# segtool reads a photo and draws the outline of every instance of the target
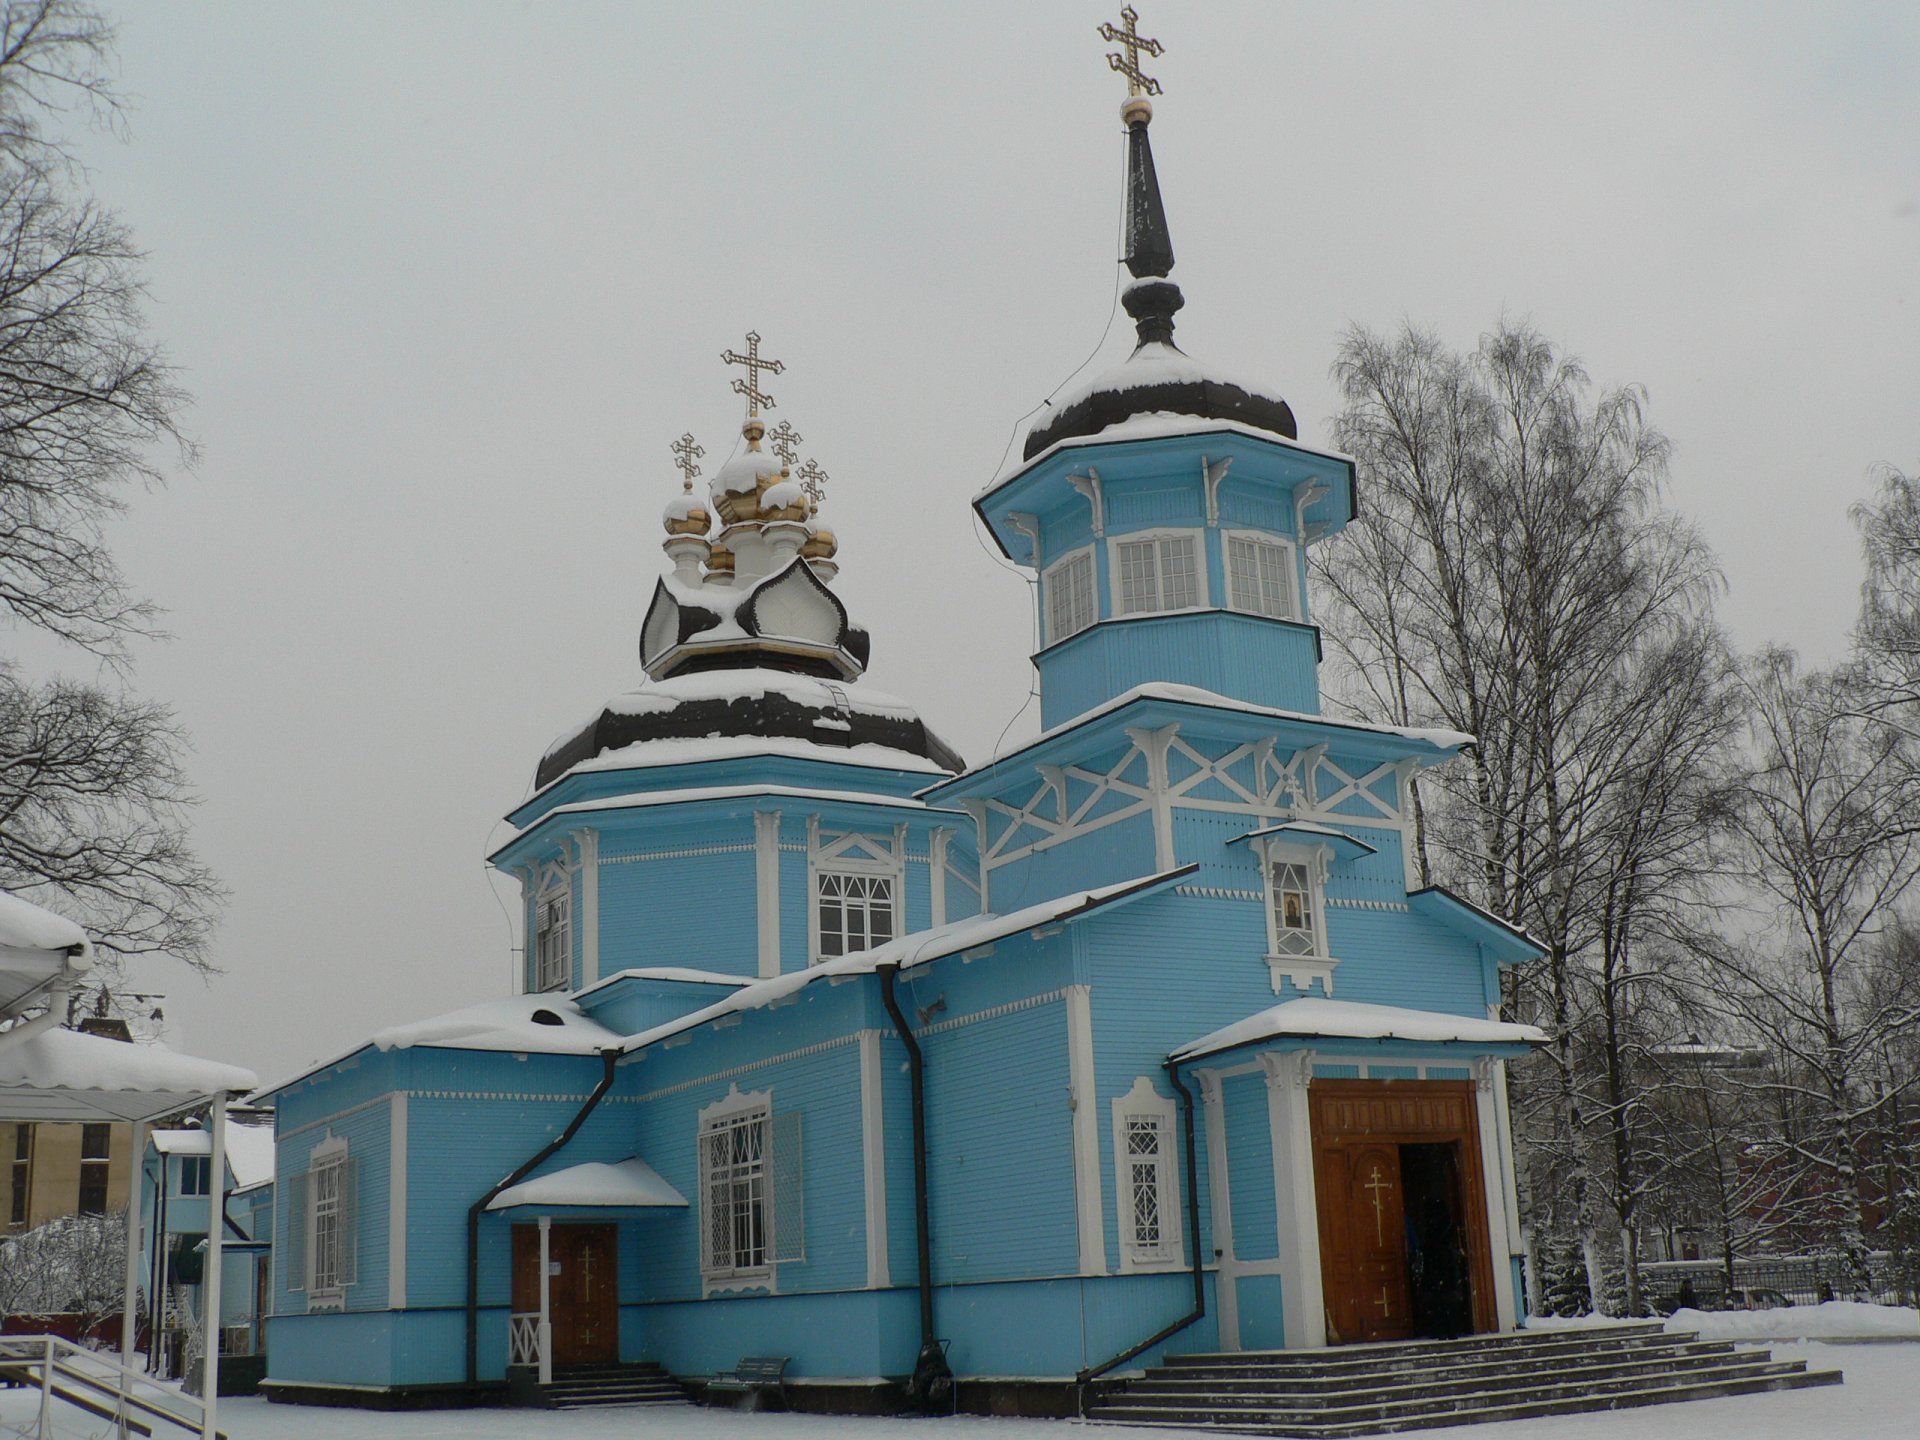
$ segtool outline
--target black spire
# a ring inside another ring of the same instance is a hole
[[[1185,303],[1179,287],[1167,277],[1174,264],[1172,243],[1149,140],[1150,103],[1143,99],[1133,99],[1122,110],[1128,133],[1125,228],[1126,253],[1122,259],[1134,279],[1122,297],[1123,306],[1136,322],[1137,344],[1173,344],[1173,315]]]

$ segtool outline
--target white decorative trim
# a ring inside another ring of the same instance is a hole
[[[937,928],[947,923],[946,884],[949,846],[953,833],[948,827],[935,827],[930,832],[927,862],[930,900],[930,925]]]
[[[1201,1087],[1207,1153],[1212,1225],[1217,1270],[1220,1342],[1223,1350],[1234,1351],[1241,1349],[1237,1296],[1238,1263],[1235,1255],[1231,1196],[1230,1165],[1226,1133],[1221,1073],[1213,1070],[1196,1071]]]
[[[1075,984],[1066,988],[1067,1030],[1075,1192],[1080,1274],[1099,1275],[1107,1273],[1104,1233],[1100,1155],[1096,1107],[1096,1080],[1091,1012],[1091,986]]]
[[[1088,498],[1091,506],[1093,535],[1097,538],[1105,536],[1105,518],[1103,486],[1098,472],[1090,466],[1085,476],[1067,475],[1067,483]]]
[[[1177,1137],[1177,1111],[1173,1098],[1161,1095],[1148,1076],[1137,1076],[1128,1093],[1111,1101],[1116,1205],[1119,1239],[1120,1273],[1160,1272],[1184,1264]],[[1154,1191],[1161,1233],[1158,1245],[1143,1248],[1133,1227],[1132,1200],[1133,1195],[1131,1123],[1136,1117],[1157,1120],[1158,1147],[1155,1162]]]
[[[345,1309],[347,1284],[342,1276],[336,1276],[336,1284],[324,1288],[316,1285],[316,1257],[318,1249],[318,1215],[319,1187],[316,1178],[324,1169],[340,1166],[348,1177],[349,1145],[347,1138],[329,1131],[328,1135],[307,1153],[305,1216],[306,1233],[304,1249],[306,1303],[309,1311]],[[348,1227],[359,1223],[345,1189],[337,1212],[340,1228],[338,1247],[342,1252],[349,1241]]]
[[[1175,893],[1203,898],[1223,899],[1261,903],[1267,899],[1263,891],[1233,889],[1224,887],[1180,883],[1173,887]]]
[[[1266,1073],[1273,1176],[1281,1264],[1284,1334],[1287,1348],[1318,1348],[1327,1344],[1309,1098],[1312,1051],[1266,1052],[1259,1057]]]
[[[1129,726],[1126,733],[1147,762],[1149,803],[1152,811],[1156,853],[1156,868],[1163,872],[1176,866],[1167,760],[1168,752],[1179,734],[1179,726],[1175,724],[1152,730]]]
[[[1326,881],[1329,853],[1328,846],[1294,844],[1273,836],[1254,840],[1267,893],[1265,909],[1268,937],[1267,963],[1274,993],[1281,994],[1283,978],[1305,993],[1316,981],[1322,988],[1322,995],[1332,998],[1334,974],[1339,962],[1331,956],[1326,923]],[[1309,955],[1283,954],[1279,947],[1280,932],[1274,893],[1274,869],[1280,865],[1298,865],[1305,870],[1310,888],[1314,952]]]
[[[1223,608],[1231,613],[1298,622],[1303,621],[1297,548],[1291,540],[1274,532],[1240,528],[1221,531],[1221,556],[1224,583],[1222,595]],[[1279,549],[1284,558],[1287,591],[1284,612],[1278,616],[1268,616],[1264,611],[1243,609],[1233,604],[1233,569],[1230,545],[1236,539]]]
[[[1327,896],[1324,902],[1328,907],[1347,908],[1399,913],[1410,913],[1412,907],[1404,902],[1398,902]]]
[[[1517,1312],[1512,1292],[1510,1259],[1515,1250],[1516,1229],[1509,1229],[1510,1199],[1513,1193],[1513,1177],[1504,1152],[1502,1130],[1498,1112],[1505,1098],[1499,1081],[1503,1063],[1489,1056],[1474,1060],[1476,1118],[1480,1142],[1480,1159],[1492,1269],[1497,1328],[1503,1332],[1517,1327]]]
[[[772,1258],[777,1222],[774,1206],[773,1116],[771,1090],[743,1092],[732,1085],[726,1095],[697,1111],[696,1168],[701,1220],[699,1266],[702,1282],[702,1296],[748,1290],[777,1293],[777,1267]],[[718,1272],[711,1268],[712,1251],[708,1230],[711,1220],[705,1138],[710,1126],[739,1115],[761,1115],[766,1129],[761,1159],[763,1204],[764,1260],[762,1266]]]
[[[868,1288],[885,1289],[891,1285],[886,1202],[884,1096],[881,1047],[882,1031],[870,1029],[859,1032],[859,1047],[867,1277]]]
[[[406,1091],[397,1091],[392,1096],[389,1123],[388,1273],[388,1308],[398,1310],[407,1308],[408,1155],[409,1147],[409,1098]]]
[[[808,816],[808,964],[822,962],[820,930],[820,877],[825,873],[887,877],[891,888],[893,936],[906,933],[905,912],[906,899],[905,862],[907,828],[905,822],[897,822],[889,836],[854,830],[824,834],[817,815]]]
[[[998,1018],[1009,1014],[1065,999],[1069,993],[1069,988],[1062,988],[957,1016],[922,1026],[915,1033],[921,1036],[938,1033],[967,1025]]]
[[[581,914],[580,918],[581,973],[587,984],[601,980],[599,961],[600,937],[599,914],[599,877],[598,854],[600,837],[598,830],[584,826],[573,835],[578,848],[581,879]]]
[[[764,1057],[694,1079],[682,1081],[648,1092],[628,1097],[610,1097],[606,1103],[639,1104],[707,1085],[729,1080],[761,1069],[836,1049],[857,1044],[859,1036],[855,1033],[833,1038],[772,1056]]]
[[[753,852],[757,846],[751,843],[735,843],[617,854],[601,857],[599,864],[606,865],[637,863],[658,860],[702,857],[714,855]],[[781,848],[802,849],[797,844]]]
[[[1032,549],[1030,560],[1032,568],[1038,570],[1043,563],[1041,541],[1042,529],[1038,516],[1028,512],[1010,511],[1006,517],[1009,525],[1015,530],[1029,538]]]
[[[1210,462],[1203,454],[1201,458],[1202,477],[1206,503],[1207,523],[1209,527],[1217,527],[1219,522],[1218,490],[1232,463],[1231,456]]]
[[[756,810],[754,814],[755,832],[758,969],[761,979],[776,977],[781,969],[779,910],[779,846],[780,812],[776,810]]]
[[[1182,614],[1213,608],[1209,586],[1210,575],[1204,529],[1178,526],[1160,526],[1107,536],[1108,616],[1121,619],[1153,615]],[[1124,610],[1124,591],[1119,548],[1125,544],[1150,543],[1154,546],[1156,604],[1148,609]],[[1185,539],[1192,545],[1194,564],[1194,599],[1188,606],[1171,606],[1164,604],[1166,593],[1160,541]]]

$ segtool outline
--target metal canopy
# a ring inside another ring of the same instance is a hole
[[[163,1046],[132,1043],[64,1029],[48,1029],[7,1044],[0,1032],[0,1120],[30,1122],[149,1121],[205,1103],[210,1097],[247,1093],[259,1084],[253,1072],[232,1065],[185,1056]]]

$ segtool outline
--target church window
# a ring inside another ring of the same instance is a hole
[[[741,1096],[736,1093],[709,1112],[703,1112],[700,1136],[703,1274],[707,1280],[734,1280],[768,1273],[773,1246],[770,1204],[772,1114],[768,1096]]]
[[[564,889],[539,899],[536,942],[535,989],[543,992],[569,989],[571,977],[571,899],[569,891]]]
[[[1046,571],[1043,587],[1047,604],[1047,643],[1057,643],[1092,626],[1097,618],[1095,595],[1094,560],[1091,551],[1083,549],[1057,562]]]
[[[894,877],[890,874],[855,872],[822,871],[818,876],[818,959],[825,960],[863,951],[890,941],[896,932]]]
[[[315,1149],[306,1185],[308,1243],[305,1252],[310,1303],[340,1302],[347,1287],[354,1283],[354,1165],[344,1140],[335,1137]]]
[[[1325,954],[1319,923],[1319,885],[1310,862],[1275,854],[1269,862],[1271,953],[1278,957],[1319,956]]]
[[[1172,1100],[1157,1094],[1148,1078],[1136,1079],[1133,1089],[1113,1102],[1116,1175],[1120,1202],[1120,1235],[1123,1270],[1175,1264],[1180,1260],[1180,1211],[1174,1155],[1175,1113]]]
[[[1291,576],[1292,568],[1291,551],[1285,544],[1253,535],[1231,534],[1226,539],[1230,607],[1237,611],[1274,618],[1286,619],[1294,617]]]
[[[1114,567],[1118,577],[1119,611],[1122,615],[1191,608],[1202,602],[1202,580],[1196,535],[1188,532],[1122,539],[1114,543]]]

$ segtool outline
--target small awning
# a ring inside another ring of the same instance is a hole
[[[0,1119],[19,1121],[144,1121],[179,1112],[217,1096],[245,1093],[259,1084],[253,1072],[232,1065],[182,1055],[162,1045],[131,1043],[56,1027],[0,1048]]]
[[[1237,836],[1232,843],[1273,840],[1310,846],[1322,846],[1330,850],[1336,860],[1349,861],[1377,853],[1377,848],[1341,830],[1309,821],[1292,820]]]
[[[1537,1027],[1459,1015],[1357,1002],[1304,998],[1284,1002],[1173,1050],[1170,1060],[1184,1062],[1247,1045],[1265,1042],[1323,1040],[1362,1040],[1471,1045],[1482,1048],[1544,1045],[1549,1037]]]
[[[687,1200],[639,1157],[632,1157],[617,1163],[589,1162],[572,1166],[506,1188],[487,1205],[489,1212],[530,1205],[546,1208],[593,1208],[602,1209],[687,1207]]]

